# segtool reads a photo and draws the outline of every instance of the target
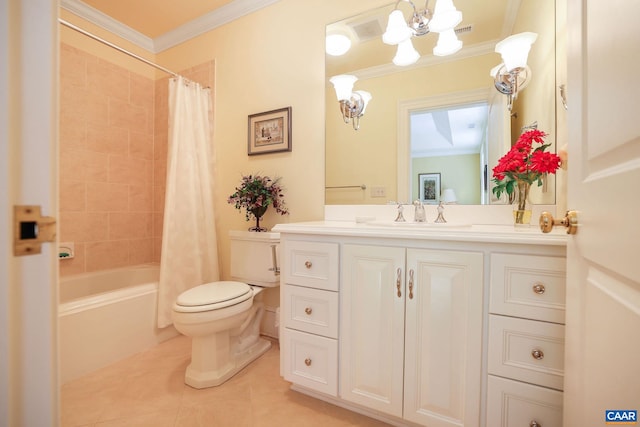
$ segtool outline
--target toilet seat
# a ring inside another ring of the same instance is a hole
[[[220,309],[232,306],[240,303],[249,299],[253,296],[253,290],[248,284],[235,281],[221,281],[204,284],[194,287],[184,292],[179,295],[174,306],[174,310],[180,312],[200,312]]]

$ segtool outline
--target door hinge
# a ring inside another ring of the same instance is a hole
[[[56,219],[52,217],[41,216],[41,206],[30,206],[26,205],[22,206],[14,205],[14,256],[20,256],[37,254],[41,253],[41,244],[48,242],[55,242],[56,238]]]

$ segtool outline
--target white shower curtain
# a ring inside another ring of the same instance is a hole
[[[219,276],[213,195],[213,170],[211,127],[210,119],[211,101],[210,90],[202,88],[199,84],[178,77],[169,80],[169,129],[166,188],[158,301],[158,327],[162,328],[172,324],[171,309],[178,295],[184,291],[200,284],[218,280]]]

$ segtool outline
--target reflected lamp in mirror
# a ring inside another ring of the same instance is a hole
[[[364,115],[367,106],[372,97],[370,93],[363,90],[353,91],[353,84],[357,81],[357,77],[350,75],[338,75],[331,78],[330,81],[333,85],[340,105],[340,110],[345,123],[352,122],[354,130],[358,130],[360,118]]]
[[[494,80],[494,85],[499,92],[508,96],[508,109],[511,111],[514,101],[517,97],[519,91],[523,90],[529,82],[531,77],[531,71],[527,65],[528,55],[532,45],[537,38],[537,34],[530,32],[522,32],[508,37],[496,44],[495,51],[501,54],[503,62],[492,69],[490,73]]]
[[[339,56],[343,55],[349,51],[351,47],[352,43],[351,38],[347,35],[339,32],[335,32],[327,35],[325,40],[326,54],[333,56]]]
[[[462,43],[457,37],[454,29],[462,20],[462,13],[455,8],[452,0],[436,0],[433,16],[428,7],[429,0],[426,0],[424,9],[417,10],[412,0],[398,0],[389,16],[386,30],[382,37],[383,43],[398,46],[396,55],[393,60],[394,64],[401,66],[411,65],[419,59],[420,55],[413,46],[410,38],[423,36],[431,32],[439,33],[438,41],[432,53],[437,56],[446,56],[454,53],[461,49]],[[408,2],[412,8],[412,14],[410,19],[406,21],[402,12],[398,7],[401,2]]]
[[[446,204],[456,204],[457,202],[457,198],[455,193],[453,189],[449,188],[448,188],[443,191],[443,192],[441,196],[441,201]]]

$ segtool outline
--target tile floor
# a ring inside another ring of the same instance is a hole
[[[146,351],[63,385],[61,396],[61,426],[66,427],[103,427],[110,426],[171,427],[175,426],[192,427],[275,427],[298,426],[310,427],[351,426],[382,427],[386,424],[290,390],[290,384],[279,376],[279,349],[276,341],[268,352],[221,386],[199,390],[184,385],[183,376],[190,359],[190,338],[179,336]]]

